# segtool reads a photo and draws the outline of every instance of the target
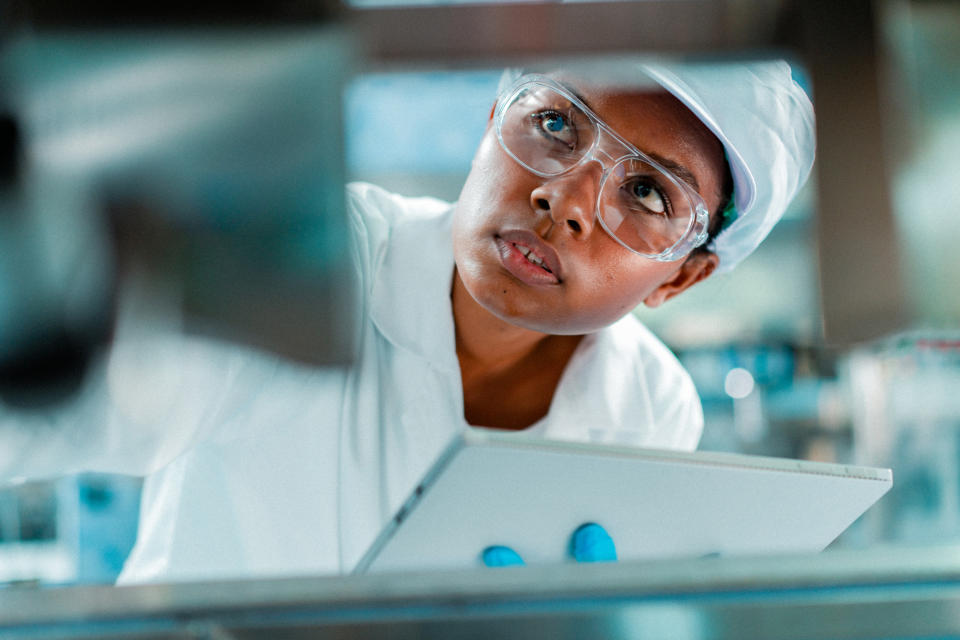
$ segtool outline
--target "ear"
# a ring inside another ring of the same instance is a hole
[[[488,120],[492,121],[492,120],[494,116],[497,104],[495,101],[491,107],[491,110],[489,115]]]
[[[710,276],[715,270],[719,263],[718,255],[708,251],[696,251],[689,255],[677,271],[666,280],[656,289],[644,299],[644,304],[651,308],[657,307],[664,302],[677,295]]]

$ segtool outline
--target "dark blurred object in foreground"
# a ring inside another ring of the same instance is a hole
[[[70,328],[60,322],[59,314],[44,314],[45,317],[33,319],[38,323],[22,329],[0,349],[0,401],[13,406],[30,407],[64,399],[76,391],[96,349],[105,342],[108,324],[101,321],[90,327]],[[21,127],[13,113],[2,113],[0,117],[0,213],[3,230],[8,232],[24,223],[26,213],[19,208],[23,155]],[[11,308],[19,302],[8,293],[17,291],[10,283],[1,283],[8,294],[3,304]],[[9,325],[16,322],[15,315],[9,312],[3,315]],[[6,261],[16,263],[14,252],[7,248]],[[6,273],[16,273],[7,266]],[[23,245],[19,245],[20,250],[28,250]]]
[[[7,189],[16,186],[19,169],[21,162],[20,157],[22,144],[19,127],[13,115],[8,113],[0,113],[0,189]]]
[[[29,25],[35,28],[98,28],[176,26],[240,26],[319,23],[340,13],[341,3],[328,0],[262,0],[241,2],[221,0],[167,0],[163,2],[132,2],[121,0],[98,0],[82,3],[53,0],[13,0],[6,3],[5,12],[8,23]]]
[[[81,384],[90,363],[115,339],[118,315],[128,308],[125,299],[156,296],[156,303],[138,304],[133,323],[246,344],[310,366],[347,364],[353,352],[355,290],[343,196],[341,87],[351,59],[347,38],[336,27],[292,28],[249,29],[57,32],[20,36],[5,43],[0,60],[0,84],[8,88],[2,129],[4,182],[0,207],[0,403],[22,407],[47,405],[67,398]]]

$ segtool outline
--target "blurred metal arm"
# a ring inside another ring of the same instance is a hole
[[[828,343],[842,347],[883,336],[908,326],[909,306],[900,261],[900,252],[891,199],[891,171],[882,100],[882,80],[885,67],[877,5],[870,0],[853,0],[841,3],[817,0],[799,4],[803,33],[803,52],[814,84],[818,129],[818,156],[814,168],[818,190],[816,210],[817,238],[824,335]]]
[[[369,60],[376,63],[447,62],[483,61],[489,63],[531,56],[564,56],[580,54],[653,53],[678,54],[715,53],[740,53],[777,46],[784,3],[772,0],[760,2],[739,0],[651,0],[640,2],[530,3],[355,9],[347,15],[358,30]]]

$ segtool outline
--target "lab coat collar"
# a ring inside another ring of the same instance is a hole
[[[451,299],[451,291],[454,268],[451,233],[453,205],[447,204],[444,208],[428,207],[429,211],[398,215],[390,234],[384,254],[376,268],[371,297],[371,318],[378,329],[392,344],[427,359],[435,366],[459,373],[459,366],[456,359],[454,326]]]

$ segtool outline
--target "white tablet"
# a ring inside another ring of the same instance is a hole
[[[703,452],[684,453],[543,440],[519,434],[474,429],[463,433],[445,452],[357,565],[356,573],[408,570],[461,569],[480,565],[481,550],[498,543],[515,549],[528,564],[566,562],[570,534],[582,523],[595,522],[605,527],[616,543],[619,560],[821,551],[893,486],[891,470],[753,456]]]

